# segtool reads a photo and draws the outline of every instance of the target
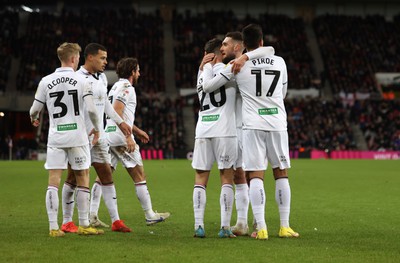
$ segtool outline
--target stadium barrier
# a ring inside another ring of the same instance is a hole
[[[143,149],[139,152],[141,152],[142,159],[146,160],[157,159],[161,160],[164,159],[163,151],[161,149],[155,150],[157,149],[146,149],[148,150]]]
[[[311,159],[363,159],[386,160],[396,160],[400,159],[400,151],[332,151],[330,152],[326,151],[314,150],[312,151],[311,152]]]

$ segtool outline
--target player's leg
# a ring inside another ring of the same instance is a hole
[[[60,183],[63,169],[67,169],[67,156],[66,152],[62,149],[50,147],[47,147],[47,154],[45,166],[45,169],[48,170],[49,175],[48,186],[45,199],[49,223],[49,235],[52,237],[59,237],[64,236],[64,232],[59,229],[58,220],[59,199],[58,194],[58,190]]]
[[[60,182],[62,174],[62,169],[49,169],[49,176],[48,187],[46,193],[46,208],[49,220],[49,224],[50,236],[55,237],[63,236],[64,232],[59,229],[58,220],[58,212],[59,204],[58,189]]]
[[[234,200],[233,179],[234,175],[234,171],[233,167],[236,161],[237,157],[237,137],[225,137],[223,138],[213,138],[212,140],[214,148],[214,156],[220,157],[216,159],[220,173],[221,185],[220,200],[221,222],[221,228],[218,235],[223,238],[229,237],[230,238],[236,237],[232,232],[230,228],[230,223],[231,219]]]
[[[195,176],[193,192],[193,197],[194,223],[194,231],[195,229],[194,237],[204,238],[205,236],[204,216],[207,198],[206,197],[206,189],[209,177],[210,171],[215,160],[215,158],[212,146],[211,139],[203,138],[199,138],[195,140],[192,163],[192,167],[195,171]]]
[[[75,197],[76,183],[75,176],[69,164],[68,163],[68,167],[67,178],[64,183],[62,190],[62,201],[63,219],[63,223],[61,228],[63,232],[76,233],[78,230],[78,228],[73,221],[73,215],[75,204]]]
[[[130,153],[125,151],[122,155],[129,156],[129,158],[119,158],[128,172],[134,182],[135,186],[135,191],[138,199],[144,211],[147,225],[152,225],[166,220],[170,216],[170,212],[154,212],[152,205],[151,197],[148,189],[145,172],[144,171],[143,164],[138,145],[136,145],[135,151]],[[117,153],[121,155],[116,148],[112,147],[113,153]]]
[[[122,220],[120,220],[118,209],[117,200],[117,196],[115,187],[112,176],[112,171],[111,167],[109,163],[100,163],[96,162],[92,164],[96,171],[101,182],[101,186],[103,195],[103,198],[111,218],[112,226],[112,231],[123,232],[131,232],[131,229],[126,226]],[[98,219],[97,209],[96,213],[92,213],[92,207],[91,205],[90,215],[91,225],[92,223],[92,218],[96,217],[98,224],[99,222],[102,226],[106,225]],[[108,225],[105,226],[108,227]]]
[[[237,220],[235,226],[231,226],[232,232],[236,235],[248,235],[248,221],[249,197],[249,189],[245,175],[245,173],[241,167],[237,167],[234,173],[235,195],[235,200],[237,215]]]
[[[243,130],[243,169],[248,173],[250,182],[249,189],[249,195],[253,213],[254,219],[257,225],[257,231],[256,238],[259,239],[264,240],[268,239],[267,225],[265,219],[265,205],[266,199],[263,178],[264,180],[264,173],[267,167],[267,156],[265,140],[266,133],[265,131],[249,130]]]
[[[89,144],[84,146],[71,148],[68,152],[68,158],[71,168],[74,172],[77,184],[76,195],[76,201],[78,210],[79,226],[78,230],[78,234],[85,235],[93,235],[102,234],[105,232],[102,230],[98,230],[90,226],[89,221],[90,192],[89,185],[89,171],[90,161]]]
[[[195,231],[194,237],[205,238],[204,218],[204,214],[206,205],[206,187],[208,182],[210,171],[196,170],[195,171],[195,179],[193,193],[193,201],[194,217],[195,223],[194,221]]]
[[[235,193],[235,202],[237,214],[237,220],[235,226],[231,227],[232,232],[236,235],[248,235],[248,220],[249,198],[249,189],[244,170],[242,168],[242,161],[243,163],[242,154],[242,147],[243,149],[242,140],[242,129],[237,127],[237,138],[238,144],[237,148],[238,152],[236,162],[234,175]]]
[[[278,207],[280,218],[280,226],[279,237],[297,237],[300,235],[294,231],[290,228],[289,219],[290,213],[291,193],[291,189],[289,184],[288,175],[287,169],[290,168],[290,162],[288,142],[288,136],[286,131],[284,132],[273,132],[269,133],[268,144],[268,157],[270,161],[272,167],[276,185],[275,186],[275,199]]]

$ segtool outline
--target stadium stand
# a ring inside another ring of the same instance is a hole
[[[161,150],[164,158],[184,158],[193,145],[184,138],[194,131],[186,128],[183,112],[189,110],[197,114],[196,97],[184,98],[166,93],[166,79],[164,68],[171,65],[164,61],[165,48],[164,43],[165,23],[171,23],[173,41],[174,77],[176,89],[188,88],[194,89],[199,63],[203,55],[203,45],[209,39],[216,36],[223,38],[226,32],[239,30],[248,23],[258,23],[262,25],[265,35],[265,44],[274,46],[277,55],[283,56],[287,64],[289,79],[289,93],[315,86],[312,80],[318,78],[314,58],[306,31],[311,29],[317,38],[317,47],[322,55],[324,76],[321,85],[332,89],[333,97],[315,98],[295,98],[286,100],[291,151],[326,150],[351,150],[360,149],[360,139],[368,150],[400,150],[399,100],[395,92],[382,98],[380,88],[375,78],[376,72],[400,72],[400,14],[388,19],[382,15],[353,15],[327,14],[314,16],[309,24],[299,17],[294,18],[284,14],[238,14],[232,11],[204,10],[172,10],[172,21],[163,21],[159,11],[141,12],[131,6],[122,8],[107,8],[100,4],[64,8],[58,11],[56,6],[27,14],[28,19],[23,32],[19,32],[21,22],[17,12],[6,10],[0,11],[0,94],[7,92],[6,86],[9,81],[11,60],[18,58],[20,65],[16,80],[16,87],[19,93],[33,94],[41,77],[53,71],[59,64],[53,48],[65,41],[78,42],[83,47],[90,42],[100,42],[108,48],[108,69],[113,71],[119,58],[127,56],[138,56],[141,68],[141,77],[137,86],[138,102],[136,125],[150,134],[151,142],[140,146],[144,150]],[[43,118],[39,139],[40,145],[45,145],[49,120]],[[10,133],[0,130],[2,157],[8,156],[6,138]],[[14,151],[21,158],[27,157],[26,148],[14,137],[14,146],[20,148]],[[371,98],[364,100],[358,94],[367,94],[364,98]]]
[[[175,41],[176,75],[175,74],[177,88],[186,88],[195,86],[197,75],[192,73],[197,72],[199,63],[203,55],[203,48],[206,40],[216,37],[223,38],[226,32],[239,30],[249,23],[258,23],[262,25],[265,36],[265,45],[272,45],[275,49],[276,53],[284,58],[287,62],[289,82],[289,89],[308,89],[311,85],[311,79],[316,76],[313,60],[307,45],[307,38],[305,32],[303,20],[299,18],[295,19],[290,18],[284,15],[277,15],[263,14],[258,17],[253,17],[249,15],[242,19],[237,18],[231,11],[209,11],[202,13],[194,14],[188,10],[183,14],[174,13],[172,24]]]
[[[18,36],[17,31],[19,19],[18,14],[19,13],[12,11],[5,10],[0,12],[0,66],[0,95],[5,92],[8,79],[9,71],[11,67],[11,63],[12,57],[17,54],[17,44],[16,46]]]

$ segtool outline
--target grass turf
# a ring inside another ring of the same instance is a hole
[[[289,173],[292,193],[291,226],[302,235],[299,239],[281,239],[277,237],[279,222],[278,210],[274,198],[274,183],[270,169],[266,173],[265,182],[267,201],[266,217],[270,239],[266,242],[244,237],[233,239],[219,239],[217,235],[220,225],[219,202],[219,179],[217,169],[213,170],[207,190],[207,206],[205,216],[206,239],[193,239],[193,218],[192,197],[194,173],[188,160],[174,160],[170,161],[144,161],[149,189],[155,210],[171,212],[171,217],[164,223],[146,227],[143,213],[136,197],[133,184],[127,173],[119,166],[115,178],[120,216],[134,233],[115,233],[108,229],[103,236],[80,236],[68,233],[64,238],[49,238],[48,233],[48,224],[45,206],[45,195],[47,183],[47,173],[40,161],[0,161],[0,262],[70,262],[74,260],[89,262],[277,262],[398,262],[400,252],[398,247],[400,232],[398,225],[400,216],[399,208],[400,161],[344,160],[293,160]],[[98,214],[102,220],[109,223],[109,217],[103,201]],[[61,223],[61,204],[58,223]],[[77,210],[73,218],[77,223]],[[232,225],[237,215],[234,211]],[[249,224],[252,219],[250,209]],[[95,177],[92,172],[91,182]]]

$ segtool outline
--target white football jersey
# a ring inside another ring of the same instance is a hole
[[[210,93],[203,92],[203,82],[206,81],[214,76],[213,72],[218,72],[226,65],[219,63],[212,68],[210,64],[204,66],[204,71],[199,76],[197,83],[197,91],[200,104],[200,108],[199,115],[196,127],[196,134],[195,138],[204,138],[227,137],[236,136],[235,104],[236,85],[235,82],[229,82]]]
[[[46,76],[40,81],[35,97],[36,101],[46,104],[49,114],[49,121],[48,146],[59,148],[82,146],[89,143],[84,120],[84,96],[92,95],[91,84],[87,79],[78,74],[68,67],[62,67],[56,69],[54,73]]]
[[[284,103],[284,99],[286,95],[287,87],[287,71],[285,62],[282,57],[273,54],[269,55],[247,61],[241,70],[236,76],[236,80],[243,100],[242,111],[243,125],[243,129],[253,129],[269,131],[282,131],[287,130],[287,118]]]
[[[105,104],[108,99],[107,93],[107,89],[108,83],[106,75],[104,73],[100,73],[92,74],[86,70],[82,65],[77,72],[86,78],[93,83],[92,87],[93,95],[93,103],[95,104],[98,115],[98,118],[100,122],[102,129],[100,129],[100,138],[105,138],[105,133],[103,127],[103,123],[105,107]],[[85,108],[85,123],[88,135],[94,127],[89,117],[88,111]]]
[[[127,124],[133,127],[134,122],[135,118],[135,113],[137,102],[136,94],[135,89],[127,79],[119,79],[113,86],[110,91],[108,97],[112,104],[117,100],[123,103],[125,106],[123,113],[123,118]],[[111,146],[115,146],[126,145],[126,137],[119,128],[117,124],[111,119],[107,119],[106,131],[108,134],[108,139]]]

